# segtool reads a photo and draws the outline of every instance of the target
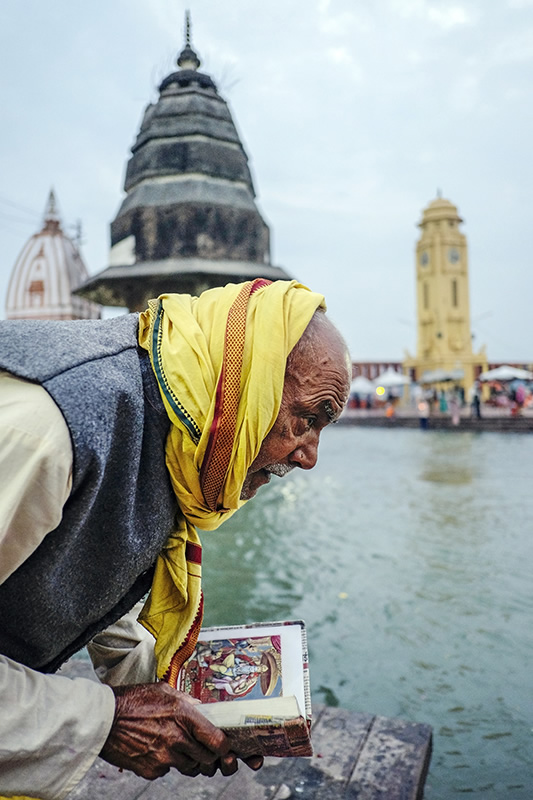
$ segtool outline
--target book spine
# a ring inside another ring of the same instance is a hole
[[[239,756],[244,758],[253,755],[259,755],[279,757],[292,757],[311,756],[313,752],[307,722],[303,717],[299,717],[278,723],[272,723],[234,727],[226,727],[222,726],[222,730],[227,734],[231,742],[232,750]]]
[[[309,661],[308,650],[307,635],[305,625],[301,623],[302,652],[303,664],[304,702],[305,700],[305,716],[310,722],[312,715],[312,709],[310,683]]]

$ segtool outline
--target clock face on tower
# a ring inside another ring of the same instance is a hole
[[[450,262],[450,263],[455,264],[459,262],[460,258],[460,254],[457,248],[451,247],[448,251],[448,258]]]
[[[420,264],[423,266],[427,266],[429,262],[429,255],[427,251],[423,251],[420,256]]]

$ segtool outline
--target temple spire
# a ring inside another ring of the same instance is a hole
[[[59,222],[59,216],[55,194],[53,188],[51,188],[48,197],[44,213],[44,221],[45,223],[49,221]]]
[[[43,231],[54,232],[60,232],[60,218],[55,195],[53,188],[51,188],[48,197],[43,217]]]
[[[185,44],[187,47],[191,47],[191,30],[190,11],[186,9],[185,16]]]
[[[191,70],[196,71],[200,66],[201,62],[198,56],[191,46],[191,22],[189,9],[185,11],[185,45],[178,57],[177,63],[180,68],[184,70]]]

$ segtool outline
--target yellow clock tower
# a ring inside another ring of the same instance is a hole
[[[438,196],[425,209],[420,223],[421,235],[416,246],[417,325],[417,353],[415,358],[408,356],[404,363],[405,370],[414,370],[417,382],[423,380],[425,375],[439,371],[456,376],[456,383],[462,385],[466,392],[471,387],[477,373],[487,369],[487,361],[484,349],[473,354],[471,341],[467,239],[459,228],[462,221],[455,206],[450,201]]]

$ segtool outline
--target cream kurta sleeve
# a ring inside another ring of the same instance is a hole
[[[0,717],[0,795],[23,795],[50,800],[62,800],[84,776],[98,755],[107,737],[114,718],[115,698],[111,688],[87,679],[78,678],[73,680],[59,675],[45,675],[29,669],[0,655],[0,706],[2,710]]]
[[[154,651],[154,637],[136,620],[144,604],[140,600],[130,611],[115,623],[94,637],[87,647],[96,674],[101,682],[113,686],[129,684],[151,683],[156,681],[156,661]]]
[[[115,705],[113,692],[109,687],[87,680],[45,675],[29,669],[0,655],[0,795],[26,795],[53,800],[63,798],[85,774],[100,751],[112,725]],[[69,432],[60,411],[43,388],[0,372],[0,582],[4,582],[38,546],[46,534],[58,526],[62,513],[62,508],[71,488],[72,455]]]
[[[62,414],[44,388],[36,384],[22,380],[4,372],[0,372],[0,585],[34,552],[47,533],[56,528],[61,519],[63,506],[70,492],[72,483],[72,452],[69,432]]]

